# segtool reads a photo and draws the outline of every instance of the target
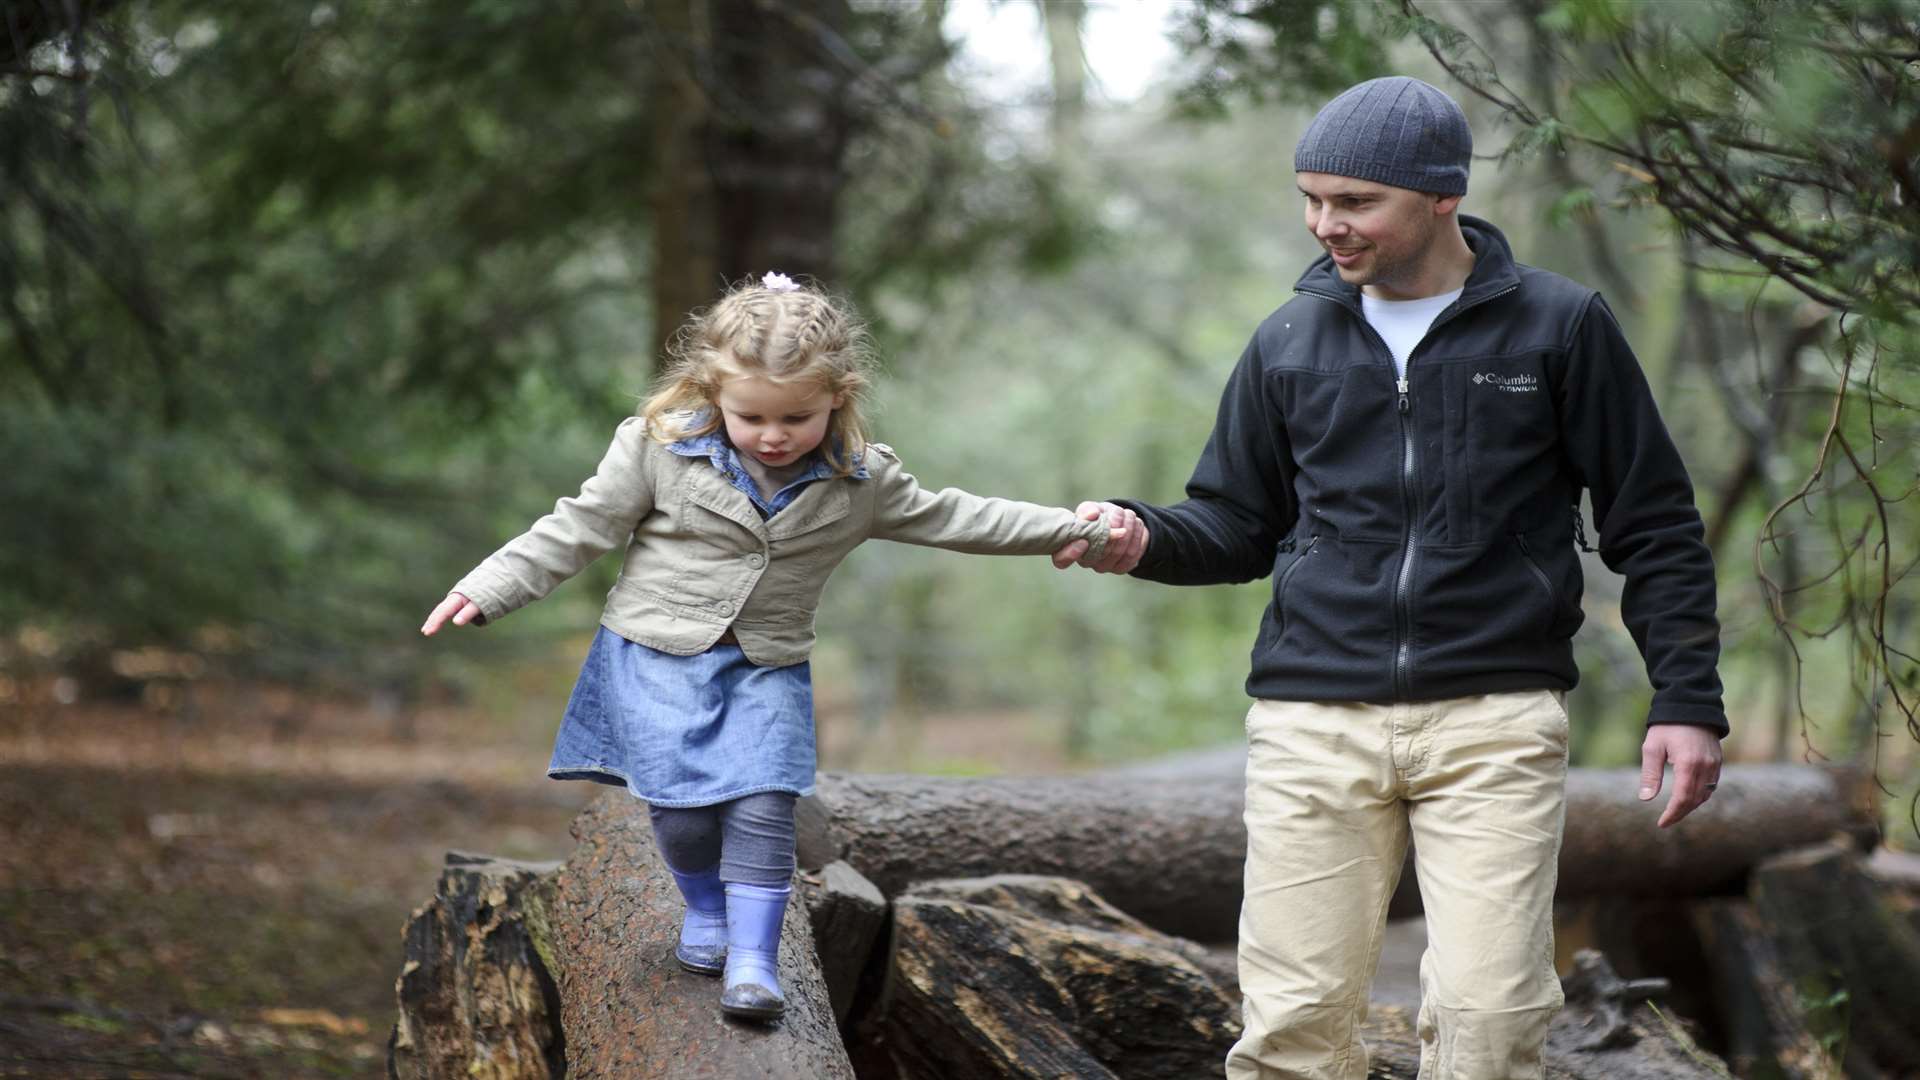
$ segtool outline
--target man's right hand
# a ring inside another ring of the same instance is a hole
[[[1110,527],[1123,532],[1109,542],[1101,558],[1092,562],[1082,561],[1090,546],[1086,540],[1072,541],[1053,554],[1052,561],[1056,568],[1065,570],[1077,563],[1100,573],[1129,573],[1138,565],[1147,547],[1149,536],[1144,521],[1132,510],[1108,502],[1081,502],[1074,511],[1084,520],[1099,520],[1104,517]]]
[[[454,626],[463,626],[476,620],[481,614],[480,609],[464,595],[457,592],[451,592],[430,614],[421,628],[421,634],[431,636],[450,621]]]

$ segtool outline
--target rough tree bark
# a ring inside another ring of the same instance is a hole
[[[405,957],[395,988],[400,1010],[388,1047],[388,1075],[406,1080],[453,1076],[503,1080],[566,1075],[566,1056],[558,1022],[560,1006],[548,956],[554,864],[528,864],[449,852],[434,898],[412,914],[404,931]]]
[[[1920,1034],[1913,1025],[1912,989],[1920,980],[1920,935],[1894,890],[1873,878],[1852,843],[1836,841],[1768,858],[1754,869],[1748,900],[1723,902],[1697,910],[1696,924],[1708,947],[1732,1058],[1744,1068],[1759,1064],[1788,1077],[1822,1076],[1828,1060],[1840,1060],[1848,1077],[1920,1076]]]
[[[1198,946],[1153,931],[1105,902],[1079,882],[1058,878],[1007,875],[921,884],[894,901],[894,946],[882,1038],[905,1076],[1122,1078],[1133,1080],[1202,1076],[1214,1073],[1238,1030],[1238,1005],[1197,962]]]
[[[998,877],[923,883],[895,900],[895,948],[879,1041],[889,1049],[891,1071],[868,1069],[874,1080],[935,1076],[950,1080],[1041,1080],[1045,1078],[1152,1080],[1214,1076],[1240,1032],[1237,999],[1209,975],[1202,952],[1194,943],[1159,934],[1109,905],[1077,881],[1005,874]],[[1565,982],[1567,1005],[1549,1031],[1547,1076],[1556,1080],[1702,1080],[1718,1076],[1713,1058],[1645,1005],[1664,989],[1647,981],[1622,981],[1598,953],[1584,953]],[[1374,1009],[1366,1030],[1375,1080],[1415,1080],[1422,1046],[1412,1017],[1403,1008]]]
[[[720,980],[684,972],[672,956],[684,903],[655,849],[643,804],[616,792],[592,802],[571,827],[578,846],[554,880],[552,943],[569,1069],[574,1076],[666,1076],[721,1079],[747,1076],[801,1080],[853,1080],[812,945],[813,935],[804,903],[788,905],[780,956],[780,977],[788,1002],[785,1017],[773,1026],[723,1021],[718,1008]]]
[[[1241,789],[1244,754],[1202,757],[1184,769],[1124,771],[1064,777],[957,779],[904,775],[821,775],[816,795],[800,803],[800,858],[809,870],[843,859],[892,897],[916,880],[1021,873],[1069,877],[1085,882],[1110,902],[1158,930],[1202,941],[1227,941],[1236,933],[1245,845]],[[1568,784],[1567,834],[1561,858],[1559,895],[1688,896],[1738,891],[1753,863],[1770,854],[1823,840],[1837,831],[1871,832],[1874,820],[1856,773],[1817,766],[1729,766],[1713,801],[1674,830],[1653,827],[1661,805],[1636,800],[1637,773],[1631,770],[1572,770]],[[1406,873],[1393,910],[1397,916],[1418,912],[1416,874]]]

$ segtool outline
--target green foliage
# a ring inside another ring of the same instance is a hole
[[[474,452],[476,435],[563,405],[616,403],[618,343],[645,315],[623,288],[633,275],[621,241],[645,225],[631,186],[646,174],[629,134],[644,116],[630,91],[629,17],[612,8],[560,18],[542,4],[501,1],[478,12],[453,2],[328,5],[127,4],[90,27],[98,51],[86,79],[0,81],[0,176],[9,195],[0,205],[0,375],[11,387],[2,430],[19,468],[0,480],[0,508],[23,527],[1,551],[0,630],[30,622],[65,627],[81,642],[186,641],[201,626],[235,627],[291,671],[332,669],[388,647],[432,594],[393,588],[437,541],[411,517],[474,535],[484,519],[442,481],[449,461]]]
[[[1256,102],[1322,100],[1363,79],[1391,73],[1388,48],[1404,29],[1382,5],[1364,0],[1201,0],[1181,7],[1177,42],[1199,70],[1180,90],[1179,106],[1187,115],[1220,117],[1237,98]]]

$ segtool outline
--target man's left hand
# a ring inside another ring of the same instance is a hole
[[[1665,765],[1672,764],[1674,772],[1674,786],[1667,805],[1657,822],[1658,827],[1666,828],[1678,822],[1707,801],[1717,787],[1723,761],[1720,738],[1714,731],[1698,726],[1678,724],[1658,724],[1650,727],[1643,743],[1639,797],[1643,802],[1653,799],[1660,791]]]

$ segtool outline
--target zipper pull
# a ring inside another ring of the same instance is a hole
[[[1396,383],[1398,392],[1398,411],[1404,415],[1410,412],[1409,396],[1410,388],[1409,381],[1405,378],[1399,378]]]

